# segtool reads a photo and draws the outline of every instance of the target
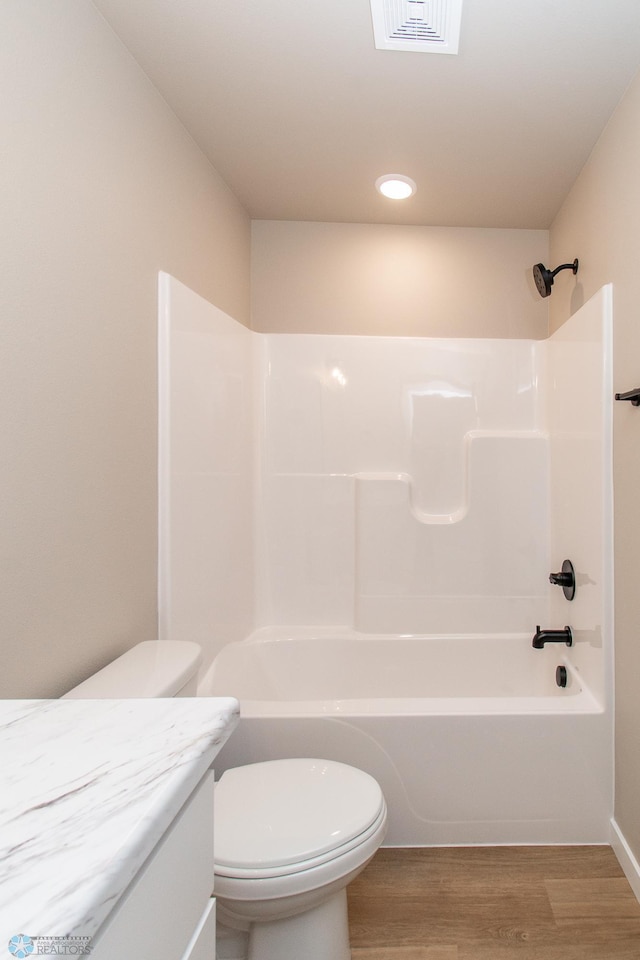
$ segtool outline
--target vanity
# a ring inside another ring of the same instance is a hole
[[[96,960],[152,957],[156,960],[212,960],[215,956],[215,901],[213,897],[213,760],[239,720],[239,704],[233,698],[175,698],[169,699],[0,701],[0,952],[10,946],[7,955],[20,958],[44,953],[59,956],[90,956]]]

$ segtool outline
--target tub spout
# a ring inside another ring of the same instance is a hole
[[[571,629],[568,625],[561,630],[541,630],[538,624],[532,642],[533,647],[537,649],[543,649],[545,644],[549,642],[564,642],[568,646],[572,646],[573,642]]]

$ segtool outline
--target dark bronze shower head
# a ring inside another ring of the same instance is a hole
[[[577,274],[579,262],[577,258],[572,263],[564,264],[551,271],[541,263],[534,265],[533,270],[533,276],[536,287],[541,297],[546,298],[551,294],[555,276],[562,270],[567,269],[571,269],[574,275]]]

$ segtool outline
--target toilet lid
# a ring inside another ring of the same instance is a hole
[[[225,772],[216,787],[214,806],[216,868],[243,869],[277,867],[313,859],[350,841],[367,830],[380,814],[384,802],[378,782],[362,771],[334,761],[312,759],[294,759],[270,761],[234,768]]]

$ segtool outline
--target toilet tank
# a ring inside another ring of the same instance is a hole
[[[62,698],[85,699],[101,699],[179,697],[195,696],[197,691],[197,676],[203,653],[198,644],[188,641],[143,641],[65,694]]]

